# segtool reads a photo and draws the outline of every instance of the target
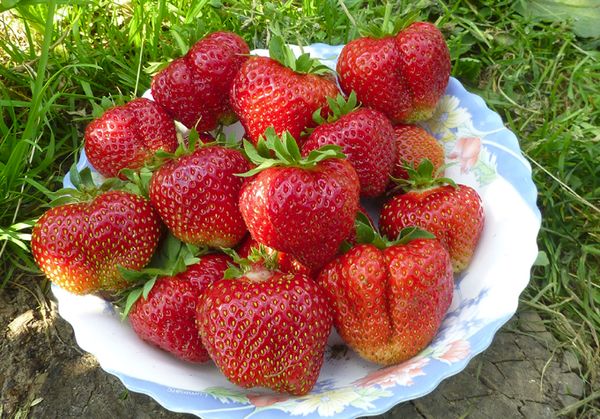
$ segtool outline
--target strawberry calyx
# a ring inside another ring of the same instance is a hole
[[[416,168],[411,164],[405,161],[404,161],[402,166],[408,175],[408,179],[401,179],[390,176],[391,180],[397,185],[391,190],[393,191],[398,189],[411,190],[416,190],[421,191],[444,185],[450,185],[456,188],[457,184],[451,178],[445,177],[438,177],[449,165],[443,165],[434,171],[434,164],[428,159],[424,157]]]
[[[200,262],[199,256],[206,254],[208,250],[207,248],[199,247],[184,243],[177,239],[169,232],[159,246],[148,265],[144,268],[140,270],[133,270],[118,266],[119,272],[124,279],[132,284],[121,296],[117,304],[122,306],[122,319],[126,318],[134,303],[140,298],[147,299],[149,294],[158,278],[173,276],[186,271],[189,266]]]
[[[391,14],[393,5],[391,2],[387,2],[385,7],[383,19],[381,23],[377,20],[358,29],[360,35],[364,37],[378,38],[382,38],[390,36],[394,36],[414,22],[418,20],[420,15],[419,10],[417,9],[405,13],[401,19],[396,17],[392,18]]]
[[[234,264],[230,263],[228,268],[224,274],[224,279],[234,279],[244,277],[256,282],[261,282],[271,277],[273,272],[279,270],[278,255],[278,251],[268,250],[263,244],[259,244],[258,248],[253,247],[246,258],[240,257],[235,250],[228,248],[221,248],[222,251],[232,258]]]
[[[326,97],[330,111],[326,118],[323,118],[321,114],[322,108],[318,108],[313,114],[312,117],[315,122],[320,125],[327,123],[332,123],[344,116],[360,108],[357,99],[354,89],[346,99],[341,93],[336,96],[336,98]]]
[[[356,240],[358,244],[371,244],[381,250],[397,245],[403,245],[408,243],[413,240],[420,239],[436,239],[435,235],[418,227],[407,227],[401,230],[399,234],[395,239],[391,240],[377,232],[368,218],[364,214],[359,212],[356,217],[355,221],[356,235]]]
[[[249,177],[269,168],[279,166],[297,167],[307,169],[315,167],[318,163],[327,159],[337,158],[340,159],[346,158],[345,154],[341,152],[341,147],[336,145],[325,145],[318,149],[311,151],[308,156],[302,157],[297,143],[293,136],[286,130],[281,136],[277,135],[273,127],[269,127],[259,139],[257,143],[256,147],[250,142],[246,140],[243,141],[243,150],[247,158],[257,166],[249,171],[236,175],[243,177]]]
[[[68,176],[74,188],[62,188],[54,192],[47,193],[51,201],[49,206],[54,207],[72,203],[84,202],[88,202],[100,195],[110,190],[123,188],[125,182],[117,178],[109,178],[105,180],[99,185],[94,181],[91,169],[87,167],[79,171],[75,163],[70,168]]]
[[[269,43],[269,56],[273,59],[297,73],[304,74],[309,74],[322,75],[333,72],[330,68],[322,64],[319,60],[312,58],[309,53],[303,53],[299,56],[297,58],[290,47],[286,45],[284,40],[281,36],[277,35],[272,37]]]

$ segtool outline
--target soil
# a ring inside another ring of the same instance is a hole
[[[169,412],[148,396],[128,391],[117,378],[103,371],[93,356],[77,348],[70,325],[58,316],[56,304],[51,297],[45,296],[35,280],[22,284],[9,284],[0,294],[0,418],[74,418],[180,418],[192,416]],[[455,418],[467,416],[471,418],[555,418],[563,408],[583,398],[584,387],[577,358],[571,352],[562,352],[538,315],[533,312],[521,311],[498,332],[491,347],[472,360],[464,371],[446,380],[432,393],[422,398],[399,405],[378,418]]]

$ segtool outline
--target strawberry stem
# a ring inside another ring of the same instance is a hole
[[[249,177],[269,168],[279,166],[296,167],[308,169],[315,167],[318,163],[327,159],[336,158],[342,159],[346,157],[341,151],[341,147],[334,145],[326,145],[316,150],[311,151],[309,155],[305,157],[301,156],[300,150],[294,137],[286,130],[281,136],[277,135],[273,127],[268,127],[264,135],[260,137],[256,146],[245,139],[243,143],[244,151],[248,159],[258,166],[246,172],[236,176]]]
[[[390,22],[391,13],[392,9],[392,4],[389,0],[386,4],[383,21],[381,28],[381,32],[384,34],[393,34],[394,29],[394,25]]]

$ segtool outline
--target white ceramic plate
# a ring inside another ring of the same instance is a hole
[[[304,397],[283,396],[264,389],[244,389],[229,383],[213,364],[197,366],[180,361],[166,353],[142,342],[134,333],[127,322],[122,322],[110,304],[91,296],[75,296],[54,286],[53,291],[58,301],[60,315],[73,326],[78,344],[96,357],[104,370],[117,376],[129,390],[148,394],[169,410],[190,413],[209,418],[272,418],[293,416],[314,417],[356,417],[383,413],[400,402],[420,397],[430,392],[444,379],[464,369],[469,360],[489,346],[495,333],[516,311],[519,295],[529,282],[531,266],[537,255],[536,239],[541,219],[536,203],[536,189],[531,178],[531,168],[521,153],[516,136],[504,127],[500,117],[488,108],[480,97],[466,91],[457,80],[451,79],[446,93],[432,119],[422,125],[444,144],[447,162],[458,162],[446,171],[455,181],[475,187],[483,199],[486,221],[482,237],[471,265],[457,279],[452,305],[434,341],[418,355],[403,364],[384,368],[362,360],[350,350],[343,354],[332,354],[331,345],[342,342],[336,333],[332,333],[319,380],[312,392]],[[333,68],[342,46],[315,44],[304,49]],[[83,152],[78,164],[79,170],[90,165]],[[238,124],[229,128],[240,135],[241,129]],[[71,186],[67,175],[64,186]],[[265,50],[254,51],[265,56]]]

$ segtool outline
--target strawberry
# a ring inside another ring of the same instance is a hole
[[[197,321],[202,342],[216,365],[231,382],[244,387],[264,386],[279,392],[285,392],[295,395],[302,395],[311,390],[317,380],[322,363],[325,347],[332,324],[331,312],[323,291],[313,280],[302,274],[292,273],[285,274],[279,271],[267,269],[264,264],[258,263],[236,273],[239,278],[220,280],[210,285],[200,298],[197,313]]]
[[[215,129],[218,124],[229,124],[237,120],[229,102],[228,93],[233,79],[249,53],[249,48],[243,39],[234,33],[226,32],[215,32],[208,35],[196,43],[186,55],[173,61],[153,78],[151,88],[153,98],[172,114],[174,118],[190,128],[195,127],[199,131],[209,131]]]
[[[85,132],[85,142],[84,146],[87,157],[94,168],[105,177],[116,177],[123,168],[136,169],[141,167],[151,159],[156,151],[161,150],[168,152],[174,152],[178,145],[174,120],[157,104],[147,99],[138,98],[122,106],[117,106],[108,110],[100,117],[88,125]]]
[[[465,269],[473,255],[484,226],[484,212],[481,199],[476,190],[466,185],[456,185],[450,178],[432,178],[433,166],[428,160],[424,160],[416,170],[407,168],[409,175],[409,183],[414,188],[406,193],[394,196],[383,205],[380,216],[380,230],[389,237],[394,237],[406,226],[416,226],[431,231],[448,248],[454,271],[459,272]]]
[[[113,291],[125,288],[128,284],[119,273],[118,266],[138,271],[149,262],[157,246],[161,231],[160,218],[147,200],[139,196],[121,191],[109,191],[98,195],[86,202],[71,203],[54,207],[49,210],[38,220],[33,229],[31,243],[32,251],[35,261],[48,278],[57,285],[75,294],[86,294],[104,290]],[[91,174],[87,168],[81,175],[91,181]],[[76,195],[81,199],[84,195]]]
[[[418,353],[433,339],[452,300],[453,290],[453,275],[449,256],[444,246],[429,233],[418,235],[414,233],[391,242],[375,233],[364,217],[362,234],[359,240],[362,244],[357,245],[325,266],[316,280],[324,289],[332,304],[334,324],[338,332],[345,342],[361,356],[370,361],[386,365],[396,364],[410,358]],[[365,239],[365,230],[370,231],[370,237]]]
[[[181,359],[192,362],[205,362],[210,359],[206,350],[201,342],[196,321],[196,308],[199,297],[211,283],[221,279],[228,266],[230,258],[222,254],[211,254],[201,257],[199,262],[188,267],[185,271],[174,276],[160,277],[153,285],[146,298],[139,298],[132,306],[128,315],[132,328],[140,338],[171,353]]]
[[[248,258],[252,252],[260,251],[262,247],[267,256],[275,257],[277,264],[279,270],[284,273],[300,273],[312,277],[311,270],[304,266],[298,261],[288,254],[281,252],[275,250],[259,243],[249,235],[241,244],[237,250],[240,257],[244,258]]]
[[[433,165],[435,176],[443,176],[443,170],[440,170],[444,164],[445,158],[444,149],[440,143],[424,129],[416,125],[411,125],[399,124],[394,127],[396,142],[397,156],[395,165],[391,175],[395,178],[404,179],[408,179],[408,172],[402,167],[408,164],[416,168],[423,159],[429,159]]]
[[[331,114],[325,121],[317,112],[315,115],[321,124],[311,133],[309,139],[302,145],[302,154],[307,155],[313,150],[327,144],[332,144],[340,146],[343,152],[356,171],[360,182],[361,196],[368,197],[374,197],[384,193],[389,182],[389,177],[395,161],[396,154],[393,127],[385,115],[380,112],[368,108],[356,109],[356,96],[353,91],[347,101],[339,94],[336,100],[328,98]]]
[[[363,105],[383,112],[394,122],[410,123],[430,118],[439,100],[445,91],[449,80],[451,65],[449,51],[442,34],[434,25],[426,22],[415,22],[395,36],[385,36],[381,38],[367,37],[359,38],[350,42],[342,49],[337,64],[340,86],[345,93],[356,92],[358,99]]]
[[[189,244],[217,247],[232,247],[242,240],[247,231],[238,206],[239,195],[244,179],[235,175],[249,170],[250,165],[239,151],[216,145],[208,145],[199,148],[189,154],[183,155],[166,163],[152,175],[149,186],[149,194],[151,202],[170,231],[179,239]]]
[[[244,144],[246,153],[258,166],[244,175],[256,175],[244,186],[240,195],[240,210],[252,237],[260,243],[277,250],[288,254],[310,269],[318,269],[335,256],[339,246],[353,228],[353,221],[358,208],[359,182],[355,171],[339,151],[339,147],[330,145],[310,153],[308,157],[301,158],[297,144],[287,131],[280,139],[271,127],[266,133],[266,138],[259,141],[257,150],[247,140]],[[271,153],[275,154],[276,159],[271,157]]]
[[[284,45],[282,38],[274,37],[269,48],[271,57],[252,57],[243,64],[232,85],[230,93],[231,104],[245,129],[247,137],[255,144],[268,127],[274,127],[276,133],[281,134],[287,130],[298,140],[306,127],[315,126],[311,115],[319,108],[327,109],[327,96],[335,97],[338,91],[335,81],[330,70],[305,53],[296,59],[290,49]]]

